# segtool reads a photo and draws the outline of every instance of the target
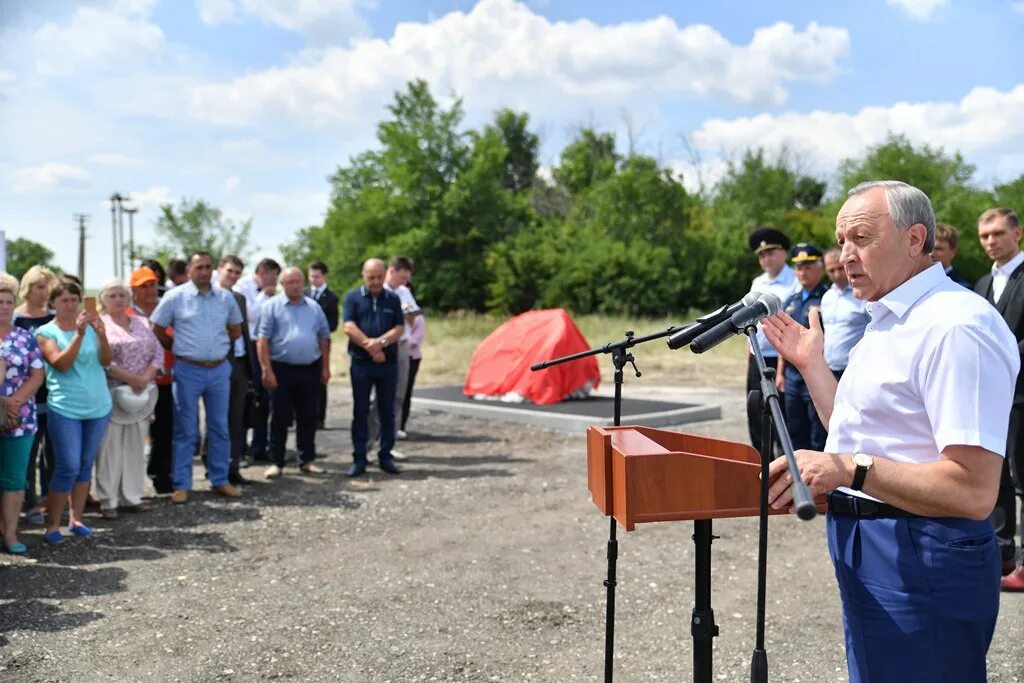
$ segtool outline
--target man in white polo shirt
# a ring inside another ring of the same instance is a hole
[[[805,329],[783,313],[763,321],[764,332],[786,361],[801,369],[822,421],[830,426],[825,452],[803,450],[796,453],[801,475],[814,495],[828,493],[827,539],[842,600],[850,681],[986,681],[986,658],[999,608],[999,550],[988,518],[995,503],[1006,444],[1007,426],[1020,360],[1013,335],[997,311],[980,297],[952,282],[930,258],[935,236],[935,220],[930,201],[920,190],[897,181],[874,181],[853,187],[835,222],[842,263],[857,297],[869,302],[871,320],[838,385],[824,358],[820,320],[816,312]],[[769,500],[775,509],[792,506],[792,478],[783,458],[771,463]]]

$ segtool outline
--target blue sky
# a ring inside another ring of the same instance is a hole
[[[158,205],[187,197],[207,199],[236,221],[251,217],[260,255],[276,255],[297,229],[321,221],[328,199],[328,174],[374,142],[374,129],[394,91],[411,78],[426,78],[439,98],[456,91],[464,98],[468,126],[479,125],[501,106],[527,111],[542,139],[542,162],[550,167],[573,130],[588,123],[617,133],[622,145],[631,126],[638,151],[655,155],[692,188],[700,177],[712,184],[728,160],[750,145],[785,151],[804,169],[829,177],[838,161],[880,141],[889,130],[961,153],[977,166],[981,185],[1010,180],[1024,172],[1024,61],[1019,54],[1019,37],[1024,29],[1024,0],[863,0],[859,2],[688,2],[641,0],[628,2],[393,0],[0,0],[0,227],[10,237],[26,236],[46,243],[69,271],[78,260],[72,213],[92,214],[86,276],[92,287],[112,273],[108,195],[119,190],[137,202],[137,242],[150,242]]]

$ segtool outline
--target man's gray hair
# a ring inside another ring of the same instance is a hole
[[[876,188],[883,188],[890,217],[897,231],[902,232],[917,224],[923,224],[927,230],[924,246],[924,253],[931,253],[935,244],[936,221],[932,205],[927,195],[919,189],[901,181],[883,180],[862,182],[848,191],[848,198]]]

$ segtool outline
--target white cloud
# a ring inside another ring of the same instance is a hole
[[[200,18],[205,24],[214,25],[226,22],[235,19],[235,6],[233,0],[196,0]]]
[[[948,4],[948,0],[887,0],[889,5],[896,6],[903,10],[907,15],[914,19],[921,20],[927,20],[931,18],[935,10]]]
[[[240,19],[244,15],[252,16],[265,23],[304,35],[308,41],[317,46],[345,44],[352,37],[369,33],[369,27],[359,14],[359,6],[364,3],[359,0],[197,0],[201,20],[209,26]]]
[[[89,156],[89,161],[93,164],[106,167],[117,168],[140,168],[145,165],[141,160],[117,153],[97,153]]]
[[[138,207],[140,210],[146,208],[157,209],[164,204],[173,203],[176,201],[171,197],[168,186],[152,186],[140,191],[129,192],[130,203]]]
[[[251,138],[247,139],[241,139],[225,140],[220,143],[220,147],[223,151],[228,152],[233,154],[261,152],[266,149],[265,143],[260,138]]]
[[[164,46],[164,35],[161,29],[140,15],[151,6],[151,2],[129,2],[124,5],[125,13],[118,12],[116,7],[109,11],[88,7],[79,7],[69,24],[46,23],[31,35],[30,48],[35,57],[36,70],[41,74],[63,76],[70,75],[87,68],[101,68],[115,64],[135,63],[158,52]]]
[[[13,84],[16,82],[17,78],[16,74],[12,71],[0,69],[0,98],[6,97],[13,92]]]
[[[469,13],[453,12],[430,23],[400,23],[391,38],[356,40],[350,48],[332,47],[296,63],[240,77],[230,82],[204,85],[191,90],[190,108],[194,117],[222,124],[247,124],[264,120],[289,120],[303,127],[334,128],[365,126],[368,115],[374,121],[392,94],[412,78],[425,78],[439,96],[452,91],[472,96],[472,104],[488,109],[505,104],[535,112],[564,113],[568,105],[584,111],[594,106],[632,104],[651,95],[710,98],[754,105],[780,104],[786,99],[790,82],[826,83],[834,77],[850,47],[847,30],[810,23],[803,32],[784,22],[757,29],[748,45],[734,44],[705,24],[681,27],[668,17],[604,26],[583,19],[570,22],[553,22],[512,0],[482,0]]]
[[[241,182],[240,178],[237,176],[230,176],[225,180],[224,185],[224,192],[232,192],[240,186]]]
[[[1015,12],[1020,14],[1024,14],[1024,0],[1015,0],[1010,3],[1011,9]]]
[[[1024,84],[1007,91],[986,87],[975,88],[958,102],[897,103],[886,107],[866,107],[852,114],[816,110],[809,113],[764,114],[730,120],[716,119],[706,121],[692,136],[699,149],[731,153],[747,148],[764,147],[771,150],[789,149],[813,166],[822,169],[832,169],[839,160],[858,154],[867,147],[882,142],[888,132],[902,133],[917,144],[925,143],[967,153],[1019,148],[1024,142]]]
[[[12,189],[16,194],[27,195],[38,195],[55,193],[64,190],[81,190],[88,189],[92,184],[92,176],[88,171],[80,167],[58,162],[50,162],[39,165],[20,169],[13,173],[12,184]]]

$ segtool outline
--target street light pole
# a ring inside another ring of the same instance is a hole
[[[113,248],[113,265],[115,277],[121,277],[120,266],[120,246],[118,238],[118,221],[117,217],[119,204],[122,196],[116,192],[110,196],[111,208],[112,242]]]
[[[136,263],[136,254],[134,238],[134,215],[138,210],[138,206],[124,206],[123,210],[128,216],[129,225],[128,252],[129,259],[128,268],[129,271],[135,267]],[[129,198],[125,196],[125,201]]]
[[[78,268],[77,273],[78,278],[84,287],[85,278],[85,251],[86,229],[86,224],[89,219],[89,214],[83,214],[75,213],[74,218],[78,221],[79,239]]]

